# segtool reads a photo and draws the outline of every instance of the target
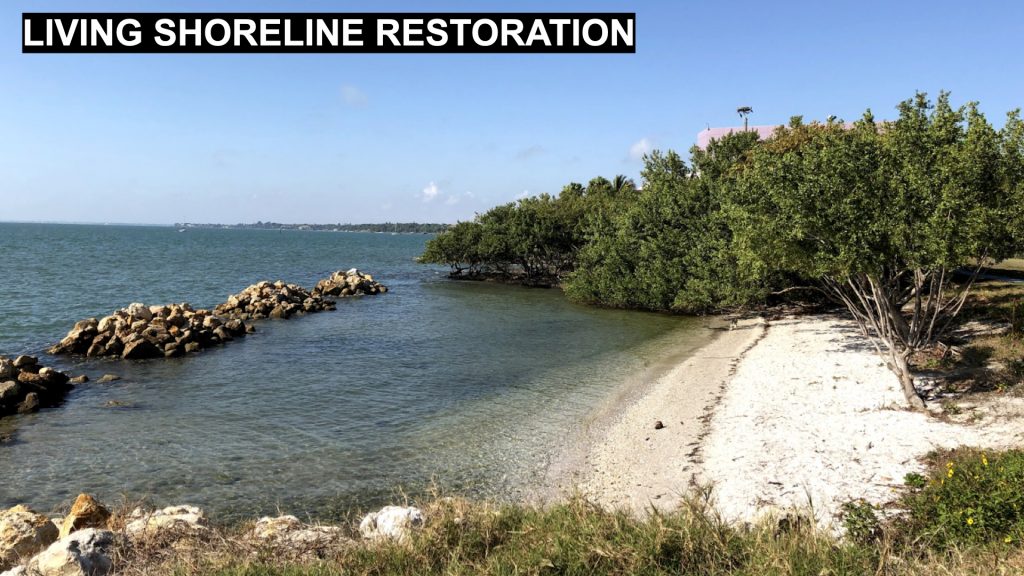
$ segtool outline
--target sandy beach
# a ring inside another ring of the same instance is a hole
[[[906,473],[924,469],[920,459],[935,448],[963,446],[1002,448],[1024,444],[1024,399],[1001,397],[997,405],[973,405],[970,417],[960,422],[907,410],[896,379],[849,320],[838,316],[806,316],[769,322],[745,320],[656,380],[637,400],[625,405],[585,449],[575,486],[596,503],[638,511],[652,508],[671,510],[693,484],[712,485],[716,508],[730,521],[752,521],[767,513],[783,513],[788,510],[812,511],[819,526],[836,529],[839,509],[845,501],[862,498],[878,505],[892,500]],[[659,419],[665,428],[654,429]]]
[[[708,420],[741,356],[753,346],[764,333],[763,321],[756,319],[734,323],[731,328],[725,327],[714,340],[661,373],[651,382],[640,382],[640,393],[615,398],[605,409],[607,414],[595,418],[581,445],[571,449],[571,472],[561,486],[562,490],[578,490],[596,502],[611,508],[624,507],[638,512],[652,505],[660,509],[674,509],[689,489],[698,470],[700,439],[707,429]],[[659,421],[663,427],[654,428]]]

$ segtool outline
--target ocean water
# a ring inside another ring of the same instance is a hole
[[[571,304],[558,291],[446,280],[445,269],[414,263],[428,236],[286,231],[176,229],[165,227],[23,224],[0,224],[0,355],[37,354],[42,362],[75,375],[85,373],[94,380],[75,389],[60,407],[0,422],[0,507],[23,502],[48,511],[86,490],[108,501],[145,498],[152,505],[192,503],[224,516],[248,516],[281,511],[323,519],[434,489],[478,498],[523,498],[542,482],[552,458],[578,437],[578,431],[601,402],[653,368],[661,359],[700,347],[713,333],[698,320],[653,314],[595,309]],[[392,289],[386,295],[341,300],[336,311],[258,323],[256,335],[184,358],[135,362],[47,356],[43,351],[82,318],[103,315],[132,302],[151,304],[186,301],[207,308],[256,281],[282,279],[309,287],[332,271],[354,267],[368,272]],[[120,381],[100,384],[94,381],[105,372],[122,376]]]

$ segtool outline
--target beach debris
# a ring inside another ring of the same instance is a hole
[[[422,511],[417,507],[385,506],[378,511],[366,515],[360,523],[359,530],[363,538],[373,540],[388,540],[401,543],[408,541],[413,529],[421,527],[424,523],[424,517]]]
[[[51,368],[40,366],[36,357],[20,356],[13,361],[4,356],[0,356],[0,417],[16,413],[31,413],[43,408],[57,405],[71,388],[68,376]]]
[[[373,295],[387,292],[389,288],[374,280],[370,274],[363,273],[355,268],[344,271],[335,271],[330,277],[320,280],[313,289],[313,294],[337,297],[344,297],[362,295]]]
[[[101,504],[91,495],[83,493],[76,498],[68,515],[64,518],[60,528],[59,537],[62,538],[78,530],[89,528],[107,528],[111,513],[108,509]]]
[[[23,558],[28,558],[44,549],[58,539],[58,529],[46,516],[38,513],[23,505],[18,505],[0,512],[0,571],[6,570],[13,567]]]
[[[661,420],[657,420],[654,425],[654,430],[659,430],[665,428],[664,424]]]
[[[113,563],[110,554],[115,543],[115,536],[112,531],[93,528],[87,528],[73,533],[53,543],[45,550],[31,559],[26,570],[28,574],[43,576],[104,576],[112,571]]]

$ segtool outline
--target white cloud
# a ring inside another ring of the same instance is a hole
[[[514,200],[521,200],[527,198],[531,196],[531,194],[529,190],[524,190],[523,192],[515,196]]]
[[[422,191],[420,196],[424,202],[431,202],[437,198],[440,193],[440,189],[435,182],[431,181]]]
[[[346,84],[342,86],[340,90],[343,101],[350,106],[357,107],[366,105],[368,101],[367,95],[355,86]]]
[[[647,137],[645,137],[632,144],[629,150],[629,158],[633,160],[641,160],[645,154],[647,154],[653,150],[653,142]]]

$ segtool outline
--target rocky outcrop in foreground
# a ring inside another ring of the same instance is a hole
[[[101,319],[91,318],[79,321],[62,341],[47,351],[52,354],[84,354],[90,356],[118,356],[125,359],[140,359],[179,356],[205,348],[218,345],[246,335],[251,330],[242,320],[226,318],[205,309],[194,309],[188,303],[154,306],[134,303]]]
[[[210,310],[194,308],[187,303],[152,306],[134,303],[101,319],[91,318],[79,321],[66,337],[47,351],[52,354],[74,354],[141,359],[179,356],[229,342],[255,330],[247,321],[268,318],[289,318],[295,315],[336,309],[335,304],[329,297],[344,297],[387,292],[387,288],[355,269],[344,272],[334,272],[331,277],[321,280],[311,292],[295,284],[264,281],[251,285]]]
[[[338,271],[333,273],[330,277],[320,280],[313,289],[313,294],[338,297],[345,297],[359,295],[372,295],[388,292],[387,287],[373,280],[372,276],[361,272],[356,267],[344,272]]]
[[[174,506],[152,511],[137,509],[119,518],[89,495],[83,493],[76,500],[67,518],[50,519],[21,505],[0,512],[0,576],[105,576],[118,569],[117,561],[130,558],[144,566],[148,558],[166,556],[168,550],[187,550],[189,542],[201,546],[228,537],[212,528],[203,510],[193,506]],[[332,548],[356,545],[354,527],[304,523],[294,516],[283,515],[276,517],[264,517],[235,535],[235,549],[251,554],[318,558]],[[371,545],[380,542],[407,543],[413,532],[425,523],[422,511],[414,507],[388,506],[363,518],[358,529],[359,536]]]
[[[72,387],[67,375],[47,367],[40,366],[36,357],[22,355],[12,360],[0,355],[0,417],[16,413],[29,413],[58,404]]]

